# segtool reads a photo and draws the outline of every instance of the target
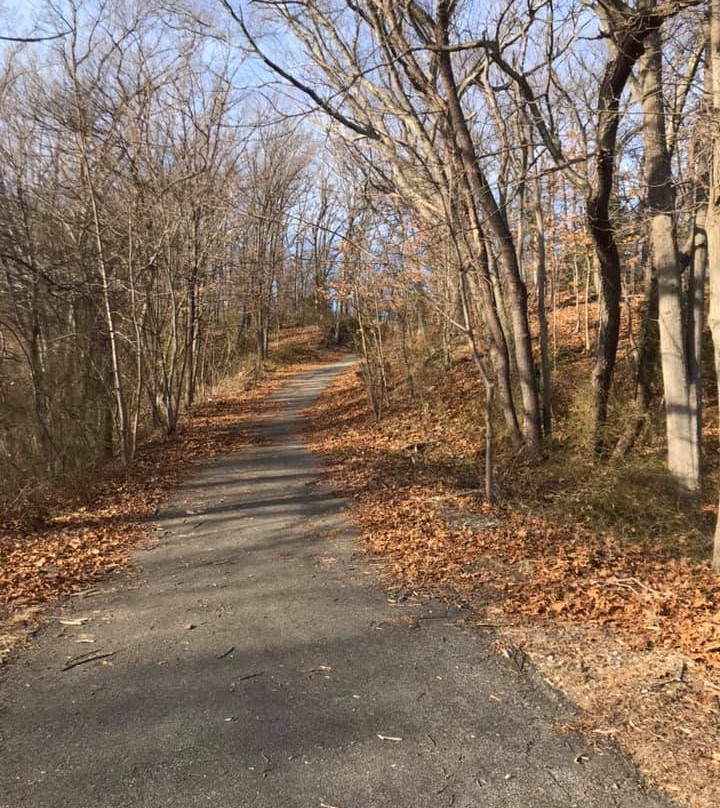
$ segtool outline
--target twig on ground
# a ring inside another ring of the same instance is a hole
[[[260,671],[247,674],[238,678],[238,681],[243,681],[258,677],[265,674],[265,671]]]
[[[686,670],[686,664],[683,660],[678,670],[674,676],[663,679],[650,685],[650,689],[660,689],[668,684],[677,683],[683,683]]]
[[[113,656],[118,652],[114,651],[110,652],[89,654],[84,655],[69,662],[61,669],[64,672],[76,667],[84,664]]]

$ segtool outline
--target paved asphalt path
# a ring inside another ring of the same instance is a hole
[[[462,626],[461,616],[431,602],[394,604],[374,583],[365,562],[353,556],[353,536],[338,514],[343,503],[317,483],[318,470],[298,435],[299,414],[337,373],[349,366],[347,361],[297,377],[279,396],[284,408],[260,426],[264,440],[246,451],[211,462],[179,490],[160,514],[160,542],[136,555],[141,577],[120,576],[97,594],[70,602],[61,617],[85,623],[65,626],[56,619],[0,678],[0,801],[1,808],[93,808],[128,807],[387,808],[570,808],[657,808],[667,803],[643,790],[631,765],[614,751],[599,752],[559,729],[572,712],[534,673],[488,651],[492,636]],[[113,655],[62,671],[64,666],[84,652]]]

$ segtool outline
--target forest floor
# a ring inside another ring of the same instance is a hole
[[[665,808],[667,800],[644,787],[631,763],[608,743],[589,744],[586,737],[567,728],[575,711],[547,685],[520,654],[494,654],[495,633],[473,625],[469,611],[416,594],[387,597],[370,565],[359,559],[356,536],[341,512],[344,504],[334,485],[321,485],[319,464],[302,443],[301,414],[330,380],[353,362],[349,358],[291,378],[273,397],[238,451],[225,451],[192,470],[158,508],[153,539],[132,555],[134,573],[104,579],[93,593],[55,603],[44,628],[0,675],[2,760],[0,771],[0,808],[126,808],[132,806],[179,808],[202,805],[301,808],[539,808],[609,808]]]
[[[287,329],[272,344],[265,375],[258,381],[249,373],[239,373],[182,416],[176,433],[169,436],[154,433],[141,443],[134,461],[125,467],[112,463],[97,468],[90,484],[79,484],[39,497],[5,505],[0,516],[0,664],[11,654],[12,649],[40,627],[47,607],[68,595],[87,595],[94,592],[96,583],[110,575],[123,572],[133,549],[153,537],[152,519],[162,500],[203,461],[253,445],[255,420],[276,406],[270,397],[294,374],[320,367],[345,354],[340,350],[321,346],[317,329]]]
[[[716,806],[720,766],[720,582],[692,557],[698,546],[699,527],[680,510],[668,510],[662,529],[687,542],[688,552],[679,553],[665,542],[628,541],[628,536],[588,525],[586,503],[568,479],[577,469],[550,469],[542,486],[523,469],[501,482],[510,492],[503,507],[488,508],[476,487],[478,471],[473,448],[481,443],[475,415],[477,396],[467,365],[461,360],[432,394],[417,406],[398,398],[379,425],[372,420],[358,375],[353,369],[332,385],[307,415],[307,437],[313,450],[322,455],[331,487],[350,499],[350,517],[360,530],[362,547],[377,563],[394,605],[421,604],[438,597],[470,610],[464,621],[498,633],[488,649],[521,670],[527,658],[553,684],[582,709],[560,729],[584,732],[603,749],[607,741],[616,742],[631,754],[650,784],[661,788],[679,805],[697,808]],[[86,490],[61,492],[38,508],[19,504],[0,521],[0,661],[11,658],[13,649],[48,623],[49,608],[71,594],[90,603],[110,580],[126,581],[132,552],[157,540],[155,521],[160,504],[204,462],[263,444],[255,424],[282,405],[276,394],[295,373],[319,368],[340,354],[319,348],[308,331],[287,335],[276,349],[271,370],[258,384],[238,377],[185,415],[176,436],[148,438],[130,467],[105,466]],[[631,481],[620,491],[616,479],[609,480],[595,508],[636,496]],[[537,488],[549,492],[547,509],[529,507],[538,496]],[[577,519],[556,517],[568,514],[567,499],[578,501]]]
[[[522,466],[508,473],[505,506],[492,508],[483,502],[481,462],[473,461],[474,446],[482,445],[476,414],[481,392],[472,382],[472,367],[461,360],[415,400],[391,393],[391,404],[379,424],[373,420],[359,374],[351,371],[334,383],[310,412],[307,436],[312,448],[323,457],[327,476],[351,502],[350,514],[361,534],[366,553],[375,561],[400,600],[429,593],[470,608],[477,624],[497,629],[496,651],[504,656],[529,658],[545,677],[582,709],[572,724],[600,740],[614,740],[630,753],[649,782],[663,789],[677,804],[691,808],[710,808],[718,805],[720,786],[720,580],[703,564],[664,541],[632,540],[611,530],[594,530],[586,524],[586,488],[604,486],[605,509],[634,494],[615,479],[604,484],[601,472],[588,467],[587,478],[571,467],[536,471],[534,480]],[[662,529],[683,539],[691,534],[692,520],[679,509]],[[633,519],[655,519],[663,506],[635,498]],[[551,502],[553,491],[567,499],[564,512]]]

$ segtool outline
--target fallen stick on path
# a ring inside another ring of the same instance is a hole
[[[247,674],[241,677],[239,677],[238,681],[242,681],[254,678],[262,675],[266,672],[264,671],[260,671],[248,674]]]
[[[61,670],[64,672],[81,665],[94,661],[110,657],[116,654],[116,650],[112,652],[100,653],[96,653],[88,656],[86,655],[82,658],[72,660],[65,665]]]

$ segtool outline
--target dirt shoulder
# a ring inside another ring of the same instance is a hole
[[[335,383],[308,414],[307,437],[312,449],[321,455],[334,485],[351,500],[350,516],[360,529],[366,552],[379,562],[388,582],[401,596],[422,591],[471,606],[479,623],[497,628],[496,651],[505,655],[527,655],[542,673],[582,709],[577,726],[603,740],[615,741],[631,754],[650,783],[664,790],[676,803],[691,808],[708,808],[717,804],[720,759],[720,583],[706,566],[677,556],[660,547],[628,544],[576,528],[569,528],[505,508],[489,508],[480,501],[481,492],[465,488],[448,471],[448,458],[433,458],[411,412],[398,405],[378,425],[372,421],[357,374],[350,372]]]

